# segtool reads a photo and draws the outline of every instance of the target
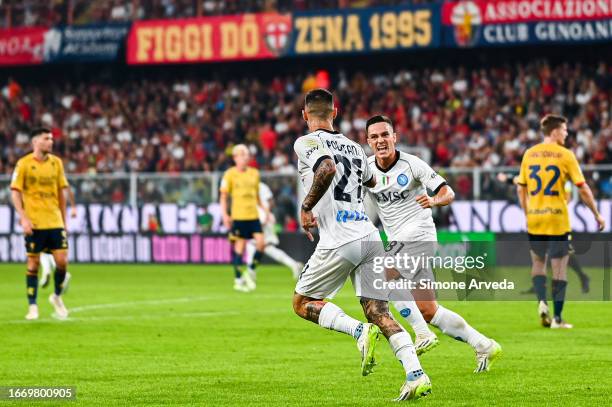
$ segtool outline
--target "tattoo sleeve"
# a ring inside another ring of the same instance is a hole
[[[307,211],[311,210],[318,202],[328,189],[334,177],[336,169],[332,159],[325,159],[318,166],[314,174],[312,185],[302,204],[302,208]]]
[[[373,323],[379,327],[387,339],[391,336],[404,330],[395,320],[388,307],[388,302],[384,301],[366,298],[361,298],[361,304],[368,322]]]
[[[327,304],[323,301],[312,301],[306,304],[306,312],[305,319],[306,319],[315,323],[318,323],[320,313],[323,307]]]

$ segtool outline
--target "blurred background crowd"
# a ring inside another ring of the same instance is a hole
[[[519,165],[524,150],[542,139],[538,129],[540,112],[553,112],[565,115],[570,119],[571,135],[567,143],[583,165],[612,163],[612,68],[603,61],[595,64],[567,63],[552,64],[543,59],[532,63],[505,64],[483,68],[418,68],[364,73],[358,70],[349,73],[342,70],[280,75],[264,79],[255,77],[208,79],[189,74],[169,80],[152,77],[130,78],[112,83],[93,79],[74,81],[68,78],[39,85],[10,79],[3,88],[0,100],[0,173],[10,174],[18,158],[29,150],[28,130],[37,123],[51,128],[56,139],[55,152],[64,159],[67,172],[75,174],[108,174],[113,177],[131,172],[166,173],[223,171],[232,165],[230,150],[236,143],[246,143],[252,151],[252,165],[264,171],[274,171],[276,176],[270,179],[281,208],[280,220],[294,213],[297,197],[294,173],[296,157],[293,151],[293,141],[307,130],[301,116],[304,92],[324,84],[334,90],[339,113],[336,123],[339,130],[352,139],[365,144],[365,122],[371,114],[384,113],[393,119],[400,144],[426,152],[434,168],[490,168]],[[146,202],[206,202],[210,197],[210,189],[194,180],[161,183],[150,180],[139,185],[139,198]],[[79,182],[78,196],[86,201],[126,202],[129,182],[110,179],[104,182]],[[482,198],[514,198],[513,189],[490,174],[482,180]],[[447,174],[460,199],[473,199],[473,180],[470,174]],[[592,182],[598,197],[611,195],[612,187],[607,173]]]
[[[112,21],[121,22],[148,19],[167,19],[258,12],[281,12],[358,7],[389,6],[413,4],[439,3],[443,0],[109,0],[99,1],[77,0],[8,0],[1,3],[0,10],[0,28],[41,25],[46,26],[61,24],[81,24]]]
[[[17,159],[29,148],[28,129],[38,123],[51,128],[56,138],[56,150],[66,161],[66,170],[71,173],[168,172],[224,170],[231,165],[229,151],[236,142],[251,145],[254,167],[292,174],[296,159],[292,147],[294,139],[306,131],[301,115],[304,92],[317,87],[323,80],[334,90],[339,113],[336,123],[340,132],[365,145],[365,121],[373,114],[384,113],[393,119],[400,142],[429,150],[432,164],[437,167],[489,167],[518,165],[524,150],[540,140],[538,128],[541,111],[569,116],[572,133],[569,144],[583,164],[611,163],[612,141],[612,82],[611,67],[602,62],[595,65],[569,64],[552,65],[542,60],[534,63],[471,69],[464,68],[401,70],[370,74],[320,71],[312,74],[277,76],[268,81],[253,77],[219,80],[185,77],[172,80],[136,79],[112,85],[94,81],[52,81],[43,86],[23,84],[11,79],[3,88],[0,103],[0,172],[10,173]]]

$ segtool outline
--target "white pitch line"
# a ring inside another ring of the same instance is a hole
[[[131,307],[142,305],[157,305],[178,303],[182,303],[223,299],[227,299],[227,296],[202,296],[198,297],[186,297],[169,299],[147,300],[114,303],[98,304],[84,305],[84,306],[68,308],[71,313],[102,309],[107,309]],[[254,295],[246,293],[245,297],[253,299],[268,298],[279,298],[279,295]]]
[[[71,314],[104,309],[128,308],[142,306],[153,306],[158,305],[184,303],[222,299],[228,299],[227,295],[221,296],[210,296],[188,297],[151,300],[145,300],[114,303],[83,305],[85,306],[69,308]],[[155,319],[154,317],[136,316],[125,315],[127,316],[116,316],[82,317],[70,318],[65,321],[61,321],[51,318],[42,318],[38,320],[40,322],[59,322],[109,320],[124,320]],[[171,314],[172,317],[207,317],[221,315],[238,315],[244,312],[224,311],[215,312],[213,311],[200,311],[202,312],[181,313]],[[260,299],[273,298],[278,299],[280,295],[264,294],[253,294],[245,293],[244,296],[250,299]],[[8,324],[35,323],[36,321],[18,320],[10,320],[8,321],[0,321],[0,324]],[[261,311],[257,313],[269,313]],[[278,313],[278,311],[274,311],[273,313]]]
[[[78,307],[73,307],[68,310],[72,313],[76,313],[86,311],[117,308],[132,307],[142,305],[157,305],[179,303],[183,303],[193,301],[193,302],[211,299],[211,297],[183,297],[185,298],[180,298],[156,300],[147,300],[124,302],[115,303],[97,304],[86,305]]]
[[[223,316],[223,317],[247,314],[247,312],[241,311],[213,311],[207,312],[174,313],[170,314],[141,315],[135,316],[131,315],[115,316],[85,317],[70,317],[65,320],[60,320],[52,318],[41,318],[35,321],[30,321],[23,319],[6,321],[2,324],[34,324],[42,322],[47,324],[48,322],[55,323],[86,322],[113,321],[128,321],[153,320],[170,317],[175,318],[191,318],[195,319],[199,318]],[[288,311],[282,310],[268,310],[266,311],[259,311],[258,314],[279,314],[288,313]]]

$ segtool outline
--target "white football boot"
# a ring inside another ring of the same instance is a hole
[[[27,316],[26,314],[25,319],[28,320],[35,320],[39,318],[39,313],[38,306],[35,304],[34,304],[29,305]]]
[[[417,334],[415,338],[415,348],[417,355],[421,355],[427,352],[436,347],[440,343],[435,333],[430,331],[429,334]]]
[[[365,376],[371,374],[376,363],[375,360],[375,349],[381,332],[378,326],[370,323],[363,323],[362,328],[362,332],[357,341],[357,347],[361,354],[361,367],[362,375]]]
[[[55,311],[52,315],[55,319],[63,320],[67,319],[69,313],[63,302],[62,298],[53,293],[49,297],[49,303],[53,306]]]
[[[553,329],[572,329],[573,327],[573,325],[563,320],[556,321],[558,320],[555,318],[554,318],[551,323],[550,328]]]
[[[502,354],[502,349],[500,345],[494,340],[490,339],[491,343],[485,352],[477,352],[476,356],[477,362],[477,366],[473,373],[485,372],[489,370],[495,360],[497,360]]]
[[[538,313],[540,317],[541,321],[541,325],[544,327],[551,327],[551,320],[548,306],[546,302],[542,301],[540,301],[538,305]]]
[[[406,380],[400,390],[400,395],[393,401],[403,401],[421,398],[431,394],[432,390],[432,385],[430,380],[428,376],[421,370],[419,370],[420,376],[413,380]]]

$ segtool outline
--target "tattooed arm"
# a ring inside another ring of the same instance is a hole
[[[331,158],[324,158],[320,163],[316,169],[313,178],[313,182],[311,187],[302,204],[302,209],[309,212],[318,202],[327,190],[329,187],[334,177],[336,170],[335,164]]]
[[[312,241],[314,240],[310,229],[317,226],[316,221],[312,212],[312,208],[316,205],[328,189],[334,177],[336,170],[335,164],[332,159],[328,157],[324,157],[315,167],[312,185],[301,206],[301,219],[302,227],[305,231],[308,238]]]

